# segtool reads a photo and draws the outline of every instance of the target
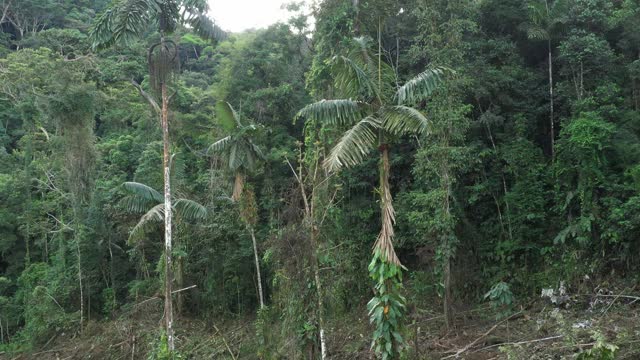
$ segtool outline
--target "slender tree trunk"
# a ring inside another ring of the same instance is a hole
[[[318,310],[317,310],[319,326],[319,330],[321,350],[321,359],[324,360],[327,358],[327,352],[325,335],[324,316],[324,309],[322,293],[322,289],[319,271],[318,254],[317,231],[312,218],[310,233],[313,250],[313,263],[314,279],[316,287],[316,294]]]
[[[235,177],[234,185],[232,195],[232,197],[231,197],[233,201],[239,201],[242,195],[243,190],[244,186],[244,177],[242,173],[240,172],[236,172]]]
[[[163,141],[163,157],[164,179],[164,210],[165,214],[164,218],[165,222],[165,297],[164,310],[168,347],[170,352],[173,352],[175,348],[174,344],[173,321],[172,294],[172,280],[173,276],[172,269],[172,209],[170,179],[170,149],[168,123],[168,101],[167,86],[164,81],[161,85],[162,108],[161,115]]]
[[[180,289],[184,288],[184,259],[181,255],[175,259],[175,267],[174,276],[176,288]],[[178,318],[182,314],[183,310],[183,293],[179,291],[176,295],[176,306],[177,308],[176,313]]]
[[[381,212],[381,231],[373,247],[378,250],[387,262],[397,265],[401,265],[394,248],[393,243],[394,234],[395,214],[389,181],[390,173],[390,163],[388,145],[384,143],[381,147],[380,182]]]
[[[555,148],[554,144],[555,140],[555,135],[554,112],[554,104],[553,83],[552,50],[551,46],[551,42],[552,41],[548,40],[548,66],[549,84],[550,106],[550,143],[551,155],[552,159],[554,158]]]
[[[76,245],[78,265],[78,277],[80,293],[80,330],[83,331],[84,317],[84,299],[83,284],[82,277],[81,258],[80,241],[80,237],[76,235]]]
[[[321,359],[324,360],[327,358],[327,350],[324,317],[324,306],[322,296],[322,286],[319,273],[318,250],[318,236],[319,228],[322,224],[322,220],[316,225],[316,212],[315,214],[317,196],[316,187],[318,186],[317,177],[317,172],[318,158],[316,158],[316,168],[314,173],[310,198],[307,194],[303,180],[302,161],[302,155],[300,155],[299,163],[300,161],[299,174],[297,174],[293,167],[289,164],[294,175],[299,184],[300,189],[304,204],[305,216],[303,223],[308,230],[312,247],[312,259],[311,259],[316,289],[317,311],[321,352]]]
[[[451,267],[452,245],[449,233],[445,234],[445,235],[443,276],[444,288],[444,297],[443,306],[446,328],[450,330],[453,325],[453,318],[451,310],[451,304],[452,300],[451,293]],[[450,195],[451,187],[448,164],[444,164],[444,169],[442,177],[443,186],[445,193],[444,204],[443,204],[446,221],[449,222],[451,217],[450,210]],[[447,232],[452,230],[448,229]]]
[[[444,305],[443,303],[445,322],[447,330],[451,329],[453,325],[453,318],[451,310],[451,264],[450,255],[445,255],[444,272]]]
[[[257,243],[253,226],[249,225],[249,230],[251,235],[253,247],[257,277],[260,306],[261,309],[265,307],[264,301],[262,284],[261,277],[261,273],[258,252],[257,247]]]

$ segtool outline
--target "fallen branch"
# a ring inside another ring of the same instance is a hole
[[[145,303],[153,300],[162,299],[162,297],[156,296],[147,299],[139,303],[134,305],[134,307],[140,306],[141,305]],[[191,286],[184,288],[172,291],[172,294],[178,293],[184,291],[197,287],[197,285],[191,285]]]
[[[224,336],[220,331],[214,323],[214,327],[217,332],[221,335],[223,342],[227,349],[233,360],[237,360],[236,356],[235,355],[230,348]]]
[[[184,291],[197,287],[197,285],[194,285],[184,288],[178,290],[172,291],[172,295],[173,294]]]
[[[599,294],[578,294],[575,296],[586,296],[605,297],[610,297],[621,298],[632,299],[636,301],[640,301],[640,296],[624,295],[617,295]]]
[[[602,315],[603,317],[612,306],[622,295],[627,289],[626,289],[621,292],[621,293],[614,297],[614,298],[605,310],[603,310]],[[635,288],[635,285],[631,290],[632,292]]]
[[[57,349],[47,350],[31,354],[33,356],[47,353],[56,352],[62,351],[66,349],[64,348],[61,348]]]
[[[473,352],[478,352],[493,348],[502,346],[515,345],[520,345],[534,343],[541,342],[558,339],[563,337],[563,335],[558,335],[556,336],[552,336],[550,337],[531,340],[515,342],[509,342],[505,343],[495,344],[479,349]]]
[[[457,351],[456,353],[443,358],[441,360],[457,357],[463,353],[467,351],[473,346],[491,333],[499,326],[505,322],[506,322],[519,315],[522,314],[522,310],[504,319],[496,324],[492,327],[486,332],[472,342],[467,345],[463,348]]]

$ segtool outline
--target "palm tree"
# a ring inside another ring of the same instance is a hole
[[[141,218],[131,231],[129,237],[129,243],[138,243],[150,229],[157,229],[157,224],[163,222],[165,214],[163,196],[154,189],[144,184],[133,182],[124,182],[123,187],[130,195],[122,199],[122,204],[129,212],[142,214]],[[176,215],[178,224],[182,220],[202,220],[206,218],[207,214],[206,208],[197,202],[183,198],[172,199],[173,211]],[[183,272],[182,257],[178,257],[175,278],[178,287],[182,287]],[[182,295],[178,294],[177,301],[179,313],[182,308]]]
[[[374,342],[377,352],[392,356],[397,351],[401,341],[397,319],[389,320],[390,316],[399,317],[404,307],[404,298],[396,291],[400,285],[402,265],[396,254],[393,243],[394,234],[395,214],[389,180],[391,170],[389,156],[390,147],[394,140],[404,135],[419,135],[428,131],[429,121],[414,105],[425,100],[441,82],[444,69],[436,68],[428,69],[397,88],[395,75],[390,66],[381,61],[381,47],[379,39],[377,61],[370,55],[368,41],[364,38],[355,38],[354,47],[348,56],[336,56],[333,61],[336,86],[346,99],[322,100],[304,107],[297,115],[311,121],[333,126],[348,127],[325,160],[325,165],[329,171],[337,171],[344,167],[352,167],[364,161],[375,148],[380,151],[379,178],[379,189],[381,212],[381,229],[373,247],[374,257],[369,270],[376,283],[376,295],[369,303],[370,318],[377,326]]]
[[[551,2],[548,0],[537,0],[529,3],[529,23],[525,24],[525,28],[528,38],[538,40],[546,41],[548,56],[548,75],[550,103],[550,138],[551,156],[554,156],[555,127],[554,116],[553,79],[552,41],[559,26],[566,21],[566,7],[568,3],[566,0],[556,0]]]
[[[222,127],[229,135],[215,142],[209,147],[208,152],[224,153],[229,170],[235,177],[231,199],[235,202],[241,201],[241,214],[252,238],[257,277],[260,307],[264,307],[264,301],[257,245],[254,228],[256,220],[255,198],[253,192],[244,191],[245,178],[247,174],[254,171],[259,160],[263,160],[264,156],[258,146],[253,143],[252,139],[258,127],[252,124],[246,126],[241,123],[240,116],[227,101],[217,101],[216,106],[216,118]]]
[[[138,222],[129,233],[129,242],[136,242],[145,235],[148,231],[164,221],[164,198],[162,194],[148,185],[136,182],[126,182],[121,186],[130,194],[122,199],[122,204],[126,210],[132,213],[143,214]],[[179,219],[190,220],[202,220],[206,218],[208,213],[206,208],[202,205],[192,200],[181,198],[176,199],[172,199],[173,209]]]
[[[382,212],[381,216],[382,224],[381,230],[374,245],[374,250],[380,253],[386,261],[397,265],[401,265],[393,246],[395,215],[389,181],[390,172],[389,149],[394,139],[403,135],[416,135],[428,132],[429,120],[412,105],[427,98],[440,82],[444,70],[439,68],[428,69],[398,88],[394,90],[393,72],[389,66],[379,61],[377,66],[370,55],[366,38],[358,38],[354,40],[356,47],[348,57],[341,56],[333,58],[336,86],[348,98],[333,100],[323,100],[309,105],[300,110],[297,116],[328,125],[341,126],[349,126],[324,162],[330,171],[337,171],[344,167],[352,167],[364,161],[374,148],[380,150],[380,186],[379,190]]]
[[[174,349],[172,292],[171,288],[172,268],[172,214],[170,176],[169,170],[170,162],[169,119],[169,98],[167,85],[178,66],[177,45],[167,37],[180,25],[188,26],[201,36],[210,39],[221,39],[225,33],[205,15],[208,8],[207,0],[112,0],[110,5],[95,21],[90,34],[94,49],[109,47],[119,42],[128,43],[132,38],[140,37],[149,29],[154,28],[160,33],[160,41],[148,49],[148,61],[152,84],[161,97],[161,105],[134,82],[141,94],[160,116],[163,136],[164,200],[165,246],[165,303],[164,310],[168,347],[171,353]]]

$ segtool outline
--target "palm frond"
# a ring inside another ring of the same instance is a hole
[[[139,37],[148,27],[152,14],[157,14],[160,10],[158,3],[152,0],[124,0],[119,2],[117,9],[117,13],[112,26],[113,34],[116,42],[120,41],[127,43],[136,37]]]
[[[146,212],[149,208],[157,203],[157,202],[149,200],[139,196],[134,195],[126,196],[120,200],[119,205],[120,206],[130,213],[141,214]]]
[[[339,56],[334,58],[333,62],[334,64],[333,68],[335,76],[334,78],[336,87],[340,90],[343,96],[350,98],[357,98],[362,96],[367,100],[374,98],[379,97],[380,93],[373,79],[367,71],[354,60],[344,56]]]
[[[296,118],[305,118],[310,120],[332,125],[350,125],[361,119],[363,112],[363,108],[368,105],[363,102],[347,99],[341,99],[339,100],[323,100],[307,105],[297,113]]]
[[[232,141],[232,137],[231,136],[227,136],[215,142],[211,145],[209,147],[207,151],[207,154],[214,152],[222,152],[226,150],[228,148]]]
[[[261,149],[250,140],[249,141],[251,148],[251,152],[253,152],[256,156],[259,159],[264,161],[266,158],[264,154]]]
[[[207,2],[207,0],[182,0],[182,6],[187,9],[191,10],[198,13],[205,13],[209,10],[209,6]]]
[[[238,115],[233,108],[228,102],[224,101],[217,101],[215,108],[216,118],[220,124],[225,130],[230,133],[238,128],[240,124],[239,123]]]
[[[530,21],[537,26],[544,26],[544,24],[547,20],[548,16],[547,7],[544,1],[538,1],[532,1],[527,4],[528,9],[528,13]]]
[[[549,32],[544,29],[540,27],[534,26],[529,26],[527,27],[526,28],[526,33],[528,38],[532,40],[547,40],[549,37]]]
[[[234,142],[230,147],[229,153],[228,164],[230,169],[234,171],[238,169],[243,165],[245,153],[243,151],[239,151],[240,144],[236,142]]]
[[[382,117],[382,126],[385,130],[394,135],[421,134],[429,131],[429,121],[421,112],[414,108],[406,106],[399,105],[397,106],[385,107],[381,109]]]
[[[222,41],[227,37],[227,33],[223,30],[219,26],[202,12],[190,17],[186,22],[191,26],[196,34],[205,39],[215,41]]]
[[[338,143],[334,146],[325,162],[325,166],[331,171],[336,171],[343,167],[348,167],[356,165],[362,162],[371,151],[376,146],[378,138],[378,132],[381,126],[381,121],[373,116],[368,116],[357,123],[350,129],[346,131]]]
[[[95,50],[112,46],[116,39],[112,30],[117,14],[117,8],[114,6],[110,6],[96,18],[90,30],[90,38],[92,42],[92,48]]]
[[[174,205],[177,215],[184,219],[192,220],[205,219],[207,216],[207,209],[202,205],[192,200],[180,198],[175,201]]]
[[[129,235],[129,243],[134,243],[142,237],[147,231],[151,227],[158,223],[163,222],[164,218],[164,204],[158,204],[152,208],[146,213],[142,216],[138,222],[131,231]]]
[[[160,6],[155,0],[114,0],[111,4],[96,20],[90,32],[90,36],[92,40],[92,46],[97,49],[104,48],[121,41],[127,43],[134,37],[141,35],[148,27],[152,14],[160,13]]]
[[[154,189],[144,184],[136,182],[126,182],[122,185],[127,191],[133,195],[140,197],[148,201],[153,201],[157,203],[160,203],[164,201],[164,196]]]
[[[566,16],[569,12],[570,1],[566,0],[555,0],[549,10],[550,25],[561,24],[565,23],[570,19]]]
[[[363,37],[357,37],[352,40],[352,47],[349,53],[349,58],[362,68],[375,85],[377,92],[375,96],[382,96],[385,94],[393,94],[396,88],[391,86],[396,81],[394,69],[385,61],[378,61],[377,50],[372,53],[371,42],[371,38],[365,36]],[[381,57],[386,57],[383,53]]]
[[[426,98],[432,93],[443,80],[445,71],[453,72],[452,70],[441,68],[431,68],[433,69],[428,69],[407,82],[397,90],[396,97],[398,104],[413,104]]]
[[[352,46],[349,52],[349,59],[351,59],[363,69],[366,71],[371,79],[376,79],[377,77],[378,63],[370,53],[371,45],[371,38],[365,36],[353,38],[351,44]]]

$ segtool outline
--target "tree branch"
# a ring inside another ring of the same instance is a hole
[[[161,109],[157,102],[155,101],[151,95],[144,91],[140,85],[132,79],[130,81],[133,86],[138,90],[140,94],[151,106],[157,114],[161,114]]]

